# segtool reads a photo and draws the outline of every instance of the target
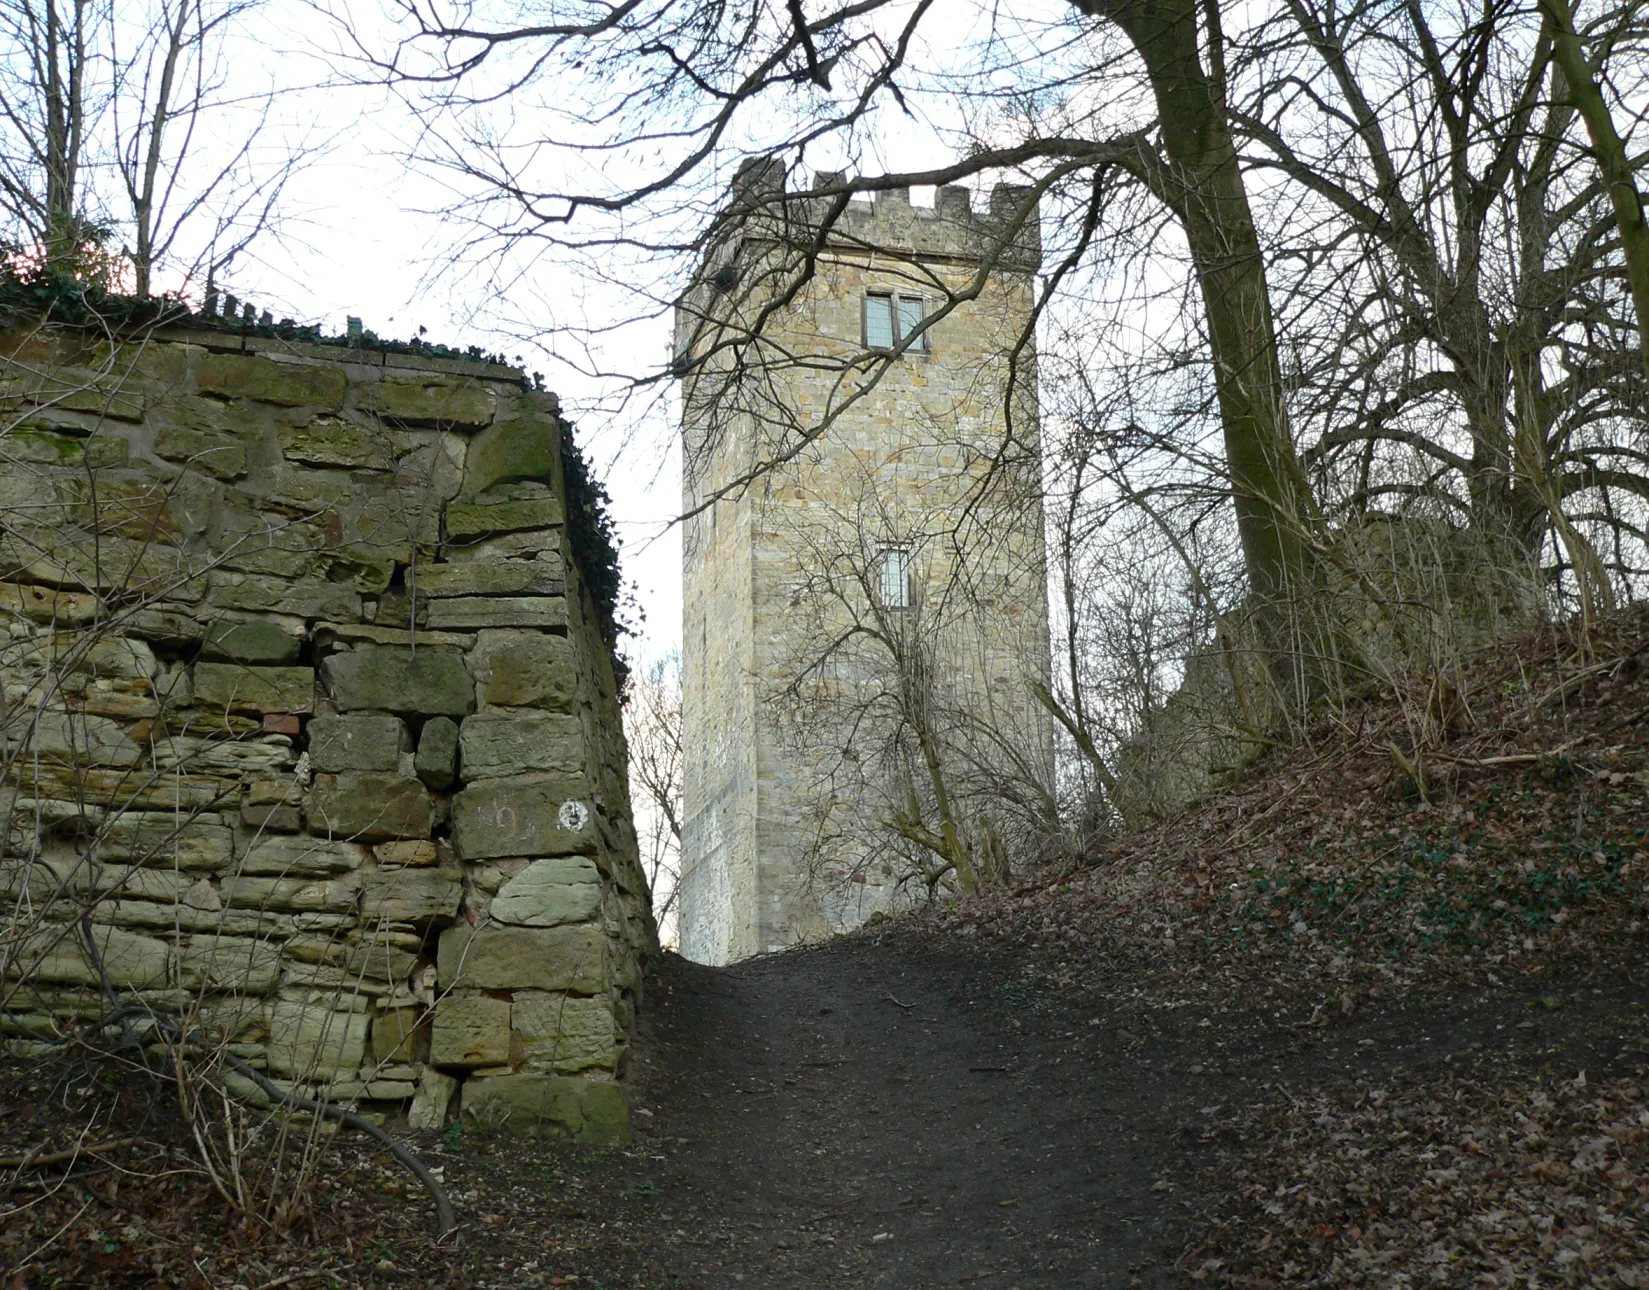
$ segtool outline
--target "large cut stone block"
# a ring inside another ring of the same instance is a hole
[[[421,732],[415,762],[415,771],[421,780],[433,790],[444,791],[452,785],[457,776],[457,761],[459,742],[459,726],[448,717],[434,717],[426,722]]]
[[[560,558],[550,559],[498,561],[494,562],[472,561],[431,565],[420,569],[417,578],[417,589],[420,594],[436,598],[480,595],[501,596],[562,595],[565,588],[565,574]]]
[[[494,706],[529,706],[557,712],[572,712],[576,697],[576,671],[572,645],[566,636],[539,632],[497,630],[480,632],[472,658],[482,703]]]
[[[576,716],[542,713],[524,713],[509,715],[482,714],[466,717],[461,728],[461,760],[465,780],[497,778],[542,771],[576,774],[582,770],[585,762],[582,724]]]
[[[323,679],[341,709],[374,709],[407,714],[464,716],[474,708],[474,684],[462,655],[430,649],[416,650],[386,646],[361,646],[329,657],[322,664]]]
[[[120,860],[187,870],[216,870],[226,868],[233,859],[233,832],[214,815],[191,819],[188,813],[127,811],[105,825],[97,854],[104,861]]]
[[[310,831],[365,842],[430,836],[433,821],[430,797],[420,780],[393,775],[354,772],[317,775],[305,799],[305,810]]]
[[[472,1067],[507,1065],[510,1059],[511,1031],[510,1024],[511,1006],[508,1001],[481,996],[447,996],[438,1003],[432,1025],[430,1063],[436,1066],[461,1066]]]
[[[357,1071],[365,1055],[370,1021],[364,1013],[335,1012],[322,1003],[274,1000],[267,1005],[266,1022],[268,1030],[267,1059],[271,1073],[300,1078],[325,1078]]]
[[[524,1074],[474,1078],[463,1084],[461,1114],[464,1122],[478,1128],[539,1137],[566,1137],[587,1143],[623,1146],[631,1141],[630,1123],[622,1091],[615,1082],[564,1076]]]
[[[532,418],[503,421],[493,425],[471,441],[466,459],[464,492],[472,496],[496,485],[527,481],[549,481],[557,469],[561,440],[554,420]]]
[[[285,876],[317,876],[345,873],[361,867],[368,855],[367,848],[356,843],[330,840],[306,836],[264,836],[252,844],[239,866],[242,873]]]
[[[392,1008],[381,1013],[373,1020],[371,1036],[371,1052],[374,1063],[410,1064],[423,1059],[417,1051],[417,1028],[422,1014],[418,1008]]]
[[[601,904],[600,875],[594,862],[585,856],[536,860],[524,871],[504,884],[493,899],[489,913],[495,921],[511,924],[546,927],[592,921],[599,916]]]
[[[280,433],[281,448],[287,459],[315,465],[386,470],[391,469],[393,445],[386,434],[379,430],[357,425],[335,417],[319,417],[305,426],[283,428]]]
[[[471,988],[489,990],[533,989],[591,995],[606,991],[605,939],[599,927],[580,925],[546,928],[499,926],[471,927],[462,923],[441,933],[438,952],[439,985],[443,990],[457,984]]]
[[[202,645],[202,658],[213,661],[253,664],[288,664],[297,658],[302,641],[277,623],[258,620],[244,621],[220,621],[208,625]]]
[[[33,981],[101,987],[101,978],[94,958],[87,952],[79,926],[44,925],[29,933],[8,949],[7,976],[25,976]],[[144,989],[167,984],[172,951],[165,941],[120,930],[111,926],[93,925],[92,936],[111,984],[118,989]]]
[[[209,709],[226,709],[230,711],[306,713],[312,710],[314,698],[314,670],[306,667],[254,667],[233,663],[199,662],[194,670],[194,690],[197,703]]]
[[[274,989],[280,978],[280,956],[278,947],[254,938],[230,937],[211,934],[195,934],[189,936],[178,951],[179,983],[187,989],[262,995]]]
[[[242,397],[285,406],[316,406],[334,410],[341,406],[346,387],[345,372],[339,367],[275,362],[265,358],[230,354],[205,354],[196,361],[196,383],[202,391],[227,397]]]
[[[453,798],[453,841],[460,859],[471,860],[505,857],[530,857],[595,853],[598,843],[597,829],[580,781],[569,776],[551,779],[493,780],[474,783]]]
[[[492,533],[551,528],[563,524],[564,512],[561,502],[552,496],[515,499],[478,499],[474,501],[452,503],[445,512],[445,528],[449,540],[462,540]]]
[[[318,715],[310,721],[308,730],[311,765],[315,770],[325,772],[358,771],[397,772],[402,753],[411,751],[411,742],[406,726],[400,718],[384,714],[350,713]]]
[[[273,576],[213,574],[214,584],[207,597],[209,605],[238,611],[282,613],[304,618],[334,621],[350,621],[359,619],[362,607],[360,594],[346,587],[324,582],[293,582]]]
[[[489,627],[529,627],[550,630],[567,628],[566,600],[561,596],[537,596],[505,597],[481,596],[432,600],[428,608],[428,626],[433,630],[465,630]]]
[[[610,999],[605,995],[584,998],[559,995],[529,996],[515,995],[512,1008],[512,1027],[522,1039],[524,1057],[535,1068],[567,1075],[595,1068],[613,1070],[618,1062],[617,1037]]]
[[[384,922],[426,923],[433,920],[455,917],[462,894],[462,886],[457,874],[439,869],[398,869],[371,873],[366,877],[362,900],[362,915],[368,926]]]
[[[314,877],[271,877],[238,875],[223,880],[221,888],[223,902],[232,907],[288,912],[346,912],[354,909],[358,893],[357,887],[350,883]]]
[[[361,385],[357,391],[358,402],[363,409],[405,424],[432,425],[447,427],[475,427],[489,425],[495,413],[495,397],[490,385],[468,378],[421,375],[404,377],[385,377],[381,382]]]

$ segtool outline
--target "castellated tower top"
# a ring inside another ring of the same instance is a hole
[[[1001,271],[1035,273],[1042,261],[1038,213],[1028,186],[999,183],[992,189],[987,212],[974,212],[969,189],[959,186],[940,186],[933,207],[913,206],[908,187],[890,187],[842,201],[848,190],[844,172],[816,171],[810,192],[787,193],[784,164],[770,157],[746,160],[732,183],[733,201],[725,217],[740,223],[739,231],[728,230],[733,242],[755,237],[781,239],[793,243],[818,242],[820,231],[828,228],[823,241],[834,255],[855,251],[908,256],[925,261],[991,262]]]

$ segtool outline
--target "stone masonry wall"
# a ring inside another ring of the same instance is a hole
[[[225,330],[175,330],[125,338],[34,327],[0,335],[0,824],[0,1030],[25,1046],[47,1042],[119,1000],[180,1018],[277,1079],[435,1128],[454,1112],[490,1125],[617,1141],[629,1133],[618,1077],[654,926],[631,823],[614,657],[569,545],[558,403],[503,366],[263,340]]]

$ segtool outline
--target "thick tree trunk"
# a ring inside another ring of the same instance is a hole
[[[1112,21],[1127,35],[1145,63],[1157,105],[1165,164],[1145,179],[1177,215],[1187,238],[1205,310],[1229,472],[1247,575],[1257,601],[1275,674],[1289,676],[1291,689],[1315,668],[1301,665],[1296,605],[1309,594],[1311,567],[1307,529],[1315,523],[1312,500],[1295,451],[1285,407],[1272,310],[1260,246],[1229,126],[1221,86],[1201,65],[1197,0],[1073,0],[1082,11]]]
[[[1642,360],[1649,380],[1649,227],[1646,223],[1642,197],[1634,182],[1629,158],[1581,45],[1568,0],[1541,0],[1541,6],[1553,28],[1553,52],[1565,79],[1571,101],[1585,121],[1592,144],[1592,152],[1610,195],[1626,261],[1626,270],[1638,324]]]

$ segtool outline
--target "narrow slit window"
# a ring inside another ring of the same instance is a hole
[[[866,348],[877,350],[890,350],[900,341],[911,339],[910,350],[924,353],[927,349],[927,332],[919,332],[925,316],[924,303],[920,296],[889,293],[868,293],[863,302],[863,335]]]
[[[885,607],[902,609],[912,607],[911,552],[905,547],[885,547],[878,553],[877,583],[879,600]]]

